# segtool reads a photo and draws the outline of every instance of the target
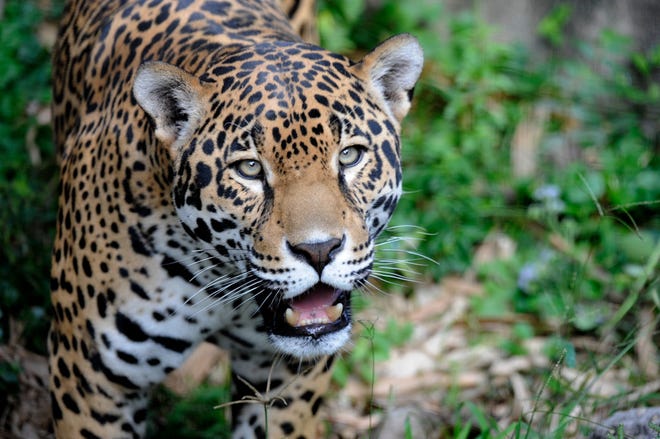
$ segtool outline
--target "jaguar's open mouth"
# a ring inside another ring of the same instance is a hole
[[[337,331],[347,326],[350,322],[350,291],[342,291],[325,284],[320,283],[292,299],[282,301],[272,307],[262,306],[262,312],[269,327],[273,334],[285,336],[310,336],[316,338],[329,333]]]

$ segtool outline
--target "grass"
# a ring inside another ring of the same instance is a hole
[[[486,293],[471,298],[468,318],[476,328],[471,342],[488,344],[489,340],[479,322],[496,320],[512,322],[496,343],[505,356],[526,355],[526,342],[535,337],[546,339],[545,355],[556,367],[530,371],[524,377],[530,389],[536,389],[534,404],[520,420],[502,424],[487,398],[456,399],[453,406],[444,405],[440,412],[452,418],[440,437],[564,437],[588,431],[597,421],[616,409],[660,403],[658,388],[629,401],[623,393],[603,400],[590,391],[610,370],[626,370],[633,387],[651,379],[637,363],[641,310],[647,310],[652,317],[645,324],[657,346],[658,331],[658,252],[660,244],[659,126],[649,122],[660,107],[660,89],[651,76],[659,72],[660,48],[647,54],[635,53],[625,38],[605,30],[597,44],[577,43],[579,54],[574,58],[553,58],[535,65],[521,48],[494,43],[488,27],[469,13],[447,18],[436,2],[419,2],[414,8],[389,0],[364,18],[355,2],[328,1],[321,15],[328,23],[325,41],[339,50],[365,50],[369,43],[385,37],[384,32],[412,32],[420,39],[427,57],[425,73],[417,89],[415,106],[404,124],[404,186],[407,191],[398,208],[392,224],[421,226],[429,234],[413,249],[439,262],[426,266],[422,278],[432,282],[459,273],[472,273]],[[564,37],[563,27],[570,18],[570,9],[560,6],[542,22],[538,30],[552,45],[575,44]],[[475,251],[491,238],[502,236],[516,249],[506,257],[475,263]],[[585,338],[614,348],[610,352],[594,353],[574,344],[576,339]],[[535,162],[534,173],[515,168],[517,148]],[[580,386],[558,373],[567,369],[592,376]],[[344,362],[355,363],[354,374],[365,368],[360,350]],[[448,36],[438,43],[437,25],[447,30]],[[659,362],[657,350],[652,350],[652,361]],[[429,23],[429,17],[438,17],[442,23]],[[612,61],[624,58],[629,64]]]
[[[377,285],[389,294],[363,295],[364,322],[354,340],[353,352],[344,356],[335,369],[336,389],[364,385],[367,399],[348,407],[357,415],[380,416],[399,401],[377,392],[388,364],[404,352],[417,348],[419,327],[437,327],[447,314],[403,322],[401,310],[386,318],[369,318],[369,310],[390,302],[412,307],[426,285],[443,285],[457,277],[481,292],[465,294],[444,288],[465,306],[442,333],[465,341],[436,360],[450,383],[432,382],[416,397],[436,408],[435,428],[446,438],[560,438],[583,434],[612,412],[630,407],[660,405],[660,389],[646,386],[657,382],[660,234],[660,129],[656,121],[660,105],[660,49],[638,54],[626,38],[605,30],[597,43],[568,41],[563,31],[572,14],[565,6],[555,10],[539,24],[539,33],[558,49],[570,43],[579,49],[575,57],[555,57],[538,63],[522,47],[495,43],[490,28],[469,12],[449,17],[438,1],[419,1],[412,7],[403,1],[383,0],[378,8],[367,10],[367,1],[322,0],[318,22],[325,47],[357,56],[395,32],[411,32],[421,40],[427,61],[411,113],[404,123],[404,195],[381,253],[385,259],[400,259],[401,251],[419,254],[411,264],[389,262],[390,281]],[[61,2],[44,11],[33,1],[8,0],[4,3],[0,53],[2,95],[0,99],[0,221],[3,225],[0,273],[0,343],[20,335],[27,348],[43,353],[48,314],[48,264],[55,217],[56,168],[48,123],[50,53],[38,31],[60,14]],[[228,389],[204,386],[183,401],[161,389],[156,406],[173,410],[172,417],[156,414],[154,437],[216,437],[227,432],[218,410],[204,410],[226,400]],[[475,352],[484,347],[502,364],[517,358],[540,359],[536,365],[500,381],[483,366],[440,364],[461,351]],[[0,393],[17,392],[17,370],[13,364],[0,364]],[[460,386],[461,368],[487,377],[487,384],[479,393]],[[604,396],[595,389],[616,379],[627,386]],[[518,391],[529,394],[515,417],[500,411],[521,401]],[[499,257],[475,257],[503,245]],[[403,436],[413,438],[414,424],[407,419]],[[611,437],[627,437],[621,428]],[[370,430],[354,430],[366,437]],[[419,284],[401,281],[413,277]],[[446,30],[440,41],[438,28]]]

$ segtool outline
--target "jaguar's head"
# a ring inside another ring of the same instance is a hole
[[[154,123],[156,139],[170,146],[174,165],[173,202],[185,230],[204,248],[212,248],[211,256],[246,274],[245,281],[226,294],[249,295],[255,299],[272,343],[283,352],[303,358],[334,353],[349,340],[351,323],[350,292],[365,284],[373,265],[375,237],[384,229],[399,199],[401,187],[399,124],[409,109],[412,90],[422,70],[423,56],[417,40],[406,34],[388,39],[357,63],[315,47],[298,43],[265,43],[217,55],[203,72],[189,73],[164,63],[145,63],[136,75],[133,95]]]

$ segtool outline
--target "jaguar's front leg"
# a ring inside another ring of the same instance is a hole
[[[232,356],[232,410],[233,438],[260,438],[273,437],[314,438],[322,436],[321,426],[318,418],[319,410],[330,381],[333,356],[327,356],[312,360],[302,361],[298,359],[288,358],[270,353],[234,352]]]

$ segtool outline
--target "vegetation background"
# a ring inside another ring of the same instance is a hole
[[[640,53],[628,38],[605,29],[596,42],[573,41],[563,31],[573,15],[570,6],[560,4],[537,25],[551,56],[535,60],[524,45],[498,43],[491,28],[471,10],[448,15],[441,1],[325,0],[320,2],[319,27],[323,46],[356,58],[379,41],[397,32],[411,32],[421,40],[427,60],[412,112],[404,123],[405,193],[381,247],[381,263],[375,270],[374,288],[356,299],[363,310],[352,352],[344,355],[336,370],[337,394],[327,421],[335,435],[367,437],[387,433],[389,423],[396,423],[406,437],[486,438],[491,437],[584,437],[611,413],[632,408],[660,406],[658,261],[660,254],[660,45]],[[14,346],[43,355],[49,315],[48,280],[51,241],[56,217],[57,172],[50,130],[50,50],[62,5],[60,0],[0,0],[0,310],[0,412],[6,413],[19,394],[20,360],[6,353]],[[153,437],[218,437],[226,434],[222,410],[207,410],[226,399],[226,387],[204,383],[182,397],[162,388],[157,395],[161,412],[154,419]],[[608,437],[633,437],[627,420]],[[658,433],[658,425],[651,422],[643,428]],[[397,375],[392,369],[406,367],[409,374]],[[401,419],[392,416],[404,408]]]

